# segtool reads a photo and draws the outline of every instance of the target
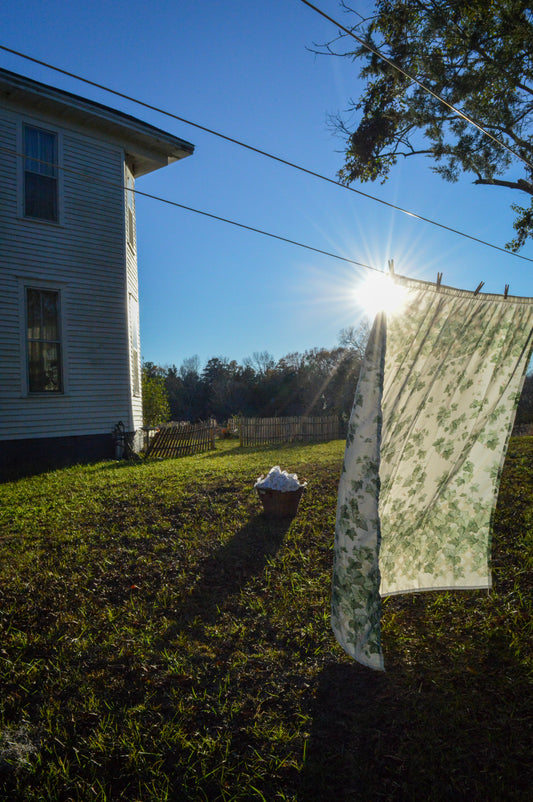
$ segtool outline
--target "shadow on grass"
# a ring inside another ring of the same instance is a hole
[[[394,670],[382,674],[353,663],[337,663],[326,666],[319,678],[317,693],[310,710],[313,722],[299,788],[298,802],[321,802],[326,799],[342,802],[377,800],[432,800],[436,802],[454,800],[529,800],[533,778],[530,750],[532,713],[529,679],[517,665],[509,670],[508,693],[501,694],[503,668],[484,671],[482,664],[472,668],[474,675],[468,674],[462,664],[445,671],[431,660],[427,666],[420,665],[413,673]]]
[[[176,620],[165,634],[164,639],[171,639],[172,635],[188,627],[194,622],[203,625],[213,623],[218,615],[218,608],[230,597],[240,592],[247,582],[263,570],[269,558],[273,557],[281,546],[292,519],[270,519],[261,514],[254,517],[227,543],[223,545],[201,563],[197,569],[199,574],[192,591],[176,612]]]

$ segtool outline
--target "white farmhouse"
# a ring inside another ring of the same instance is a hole
[[[119,111],[13,73],[0,69],[0,477],[19,471],[114,456],[113,428],[121,421],[132,443],[142,424],[141,379],[134,183],[136,178],[192,154],[193,145]]]

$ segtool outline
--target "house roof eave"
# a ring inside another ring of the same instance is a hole
[[[39,113],[81,126],[120,144],[130,156],[131,166],[136,177],[160,168],[192,154],[194,150],[194,145],[163,130],[142,121],[130,115],[99,103],[0,68],[0,99],[17,106],[21,106],[35,114]]]

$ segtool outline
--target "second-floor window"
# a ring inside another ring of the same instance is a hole
[[[57,222],[59,218],[58,189],[58,138],[56,133],[28,125],[24,125],[23,130],[24,164],[24,183],[23,187],[24,195],[24,216]]]
[[[126,222],[127,240],[132,249],[135,250],[135,211],[134,186],[134,179],[132,174],[126,167],[126,214],[127,218]]]

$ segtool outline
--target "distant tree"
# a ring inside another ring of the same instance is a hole
[[[176,420],[185,420],[193,422],[208,418],[209,414],[206,408],[206,389],[200,375],[200,361],[198,355],[184,359],[179,370],[179,410],[176,411]]]
[[[143,422],[145,426],[154,426],[167,421],[170,419],[170,411],[168,395],[165,385],[165,380],[162,375],[158,375],[153,363],[143,364],[142,373],[142,392],[143,414]]]
[[[164,378],[166,375],[166,368],[157,365],[152,362],[148,361],[149,362],[143,361],[142,366],[143,375],[152,378]]]
[[[177,368],[174,364],[166,368],[165,375],[165,387],[168,395],[170,410],[170,416],[171,420],[176,421],[188,419],[183,414],[182,405],[183,407],[183,381]]]
[[[337,415],[342,419],[346,420],[352,405],[361,362],[361,356],[355,348],[349,348],[345,346],[339,346],[332,349],[313,349],[305,353],[305,367],[301,380],[305,388],[305,413],[313,415]]]
[[[251,401],[254,372],[249,368],[244,368],[234,360],[229,360],[224,357],[214,357],[207,362],[202,373],[202,381],[204,385],[207,398],[207,407],[209,414],[220,421],[225,420],[235,413],[251,414]]]
[[[268,351],[256,352],[255,351],[252,356],[251,366],[259,375],[266,375],[267,372],[275,367],[275,361],[272,355]]]
[[[340,336],[341,344],[333,349],[314,348],[303,353],[291,352],[276,363],[268,351],[257,352],[241,364],[223,357],[210,358],[200,374],[198,357],[186,358],[178,370],[175,365],[163,368],[150,362],[143,364],[143,392],[145,403],[145,423],[154,424],[166,419],[196,421],[213,417],[222,422],[236,414],[267,417],[274,416],[337,414],[345,420],[350,412],[367,330],[361,327],[342,330]],[[157,407],[155,403],[163,389],[168,406]]]
[[[370,327],[369,323],[365,321],[356,327],[352,326],[341,329],[339,333],[339,345],[352,351],[361,359],[363,358],[368,340],[370,331]]]
[[[344,2],[344,9],[359,18],[352,28],[356,35],[403,70],[405,75],[344,33],[320,51],[364,62],[360,75],[367,85],[358,101],[352,101],[348,114],[334,119],[334,125],[346,139],[345,162],[339,174],[344,182],[385,180],[400,157],[426,156],[432,160],[434,171],[449,181],[456,181],[461,173],[472,174],[475,184],[512,189],[533,196],[533,12],[530,0],[376,0],[373,14],[366,20]],[[533,234],[533,205],[525,208],[514,203],[516,237],[506,246],[516,252]],[[517,158],[406,76],[412,76],[476,122],[521,157]],[[339,40],[348,46],[339,52]]]
[[[200,371],[200,360],[197,354],[192,356],[184,359],[180,368],[179,372],[182,379],[191,375],[198,376]]]

